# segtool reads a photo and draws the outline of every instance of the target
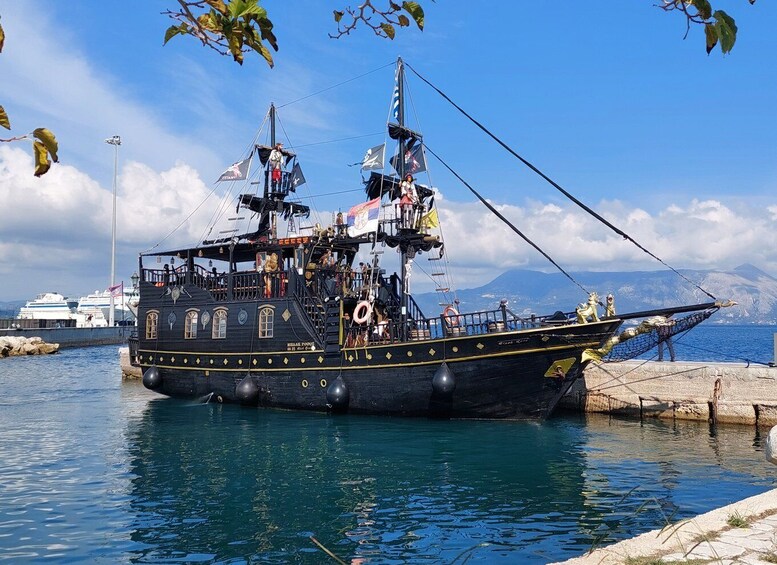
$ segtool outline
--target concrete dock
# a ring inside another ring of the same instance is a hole
[[[561,407],[584,412],[596,412],[642,418],[652,417],[767,426],[777,425],[777,367],[749,365],[741,363],[699,362],[662,362],[634,360],[630,361],[588,366],[583,377],[576,382],[562,401]]]
[[[761,564],[777,562],[777,488],[698,516],[638,536],[554,565],[585,565],[648,564],[670,563]]]

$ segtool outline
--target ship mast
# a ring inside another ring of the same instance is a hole
[[[273,150],[276,145],[276,110],[273,102],[271,103],[269,112],[270,122],[270,146]],[[277,212],[273,209],[271,213],[270,233],[272,240],[277,240]],[[268,172],[265,178],[265,198],[269,197],[269,190],[272,182],[270,178],[272,172]]]
[[[401,294],[400,298],[401,314],[401,340],[407,340],[408,334],[407,322],[408,318],[407,314],[408,306],[409,282],[409,269],[408,260],[415,254],[411,251],[410,254],[406,245],[400,245],[402,276]],[[401,56],[397,61],[397,88],[398,98],[397,119],[401,132],[405,124],[404,107],[404,66]],[[405,174],[405,139],[401,134],[399,137],[399,152],[397,160],[397,172],[401,183]]]

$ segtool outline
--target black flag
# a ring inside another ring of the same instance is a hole
[[[419,143],[412,148],[405,151],[404,158],[404,173],[414,175],[426,170],[426,162],[422,147],[424,147]],[[398,154],[391,158],[391,164],[394,169],[398,171]]]
[[[306,180],[303,174],[299,163],[295,163],[293,167],[291,172],[290,185],[290,190],[294,192],[299,185],[305,184]]]
[[[249,158],[231,165],[217,180],[217,182],[224,181],[230,181],[245,180],[247,177],[250,160],[250,156]]]

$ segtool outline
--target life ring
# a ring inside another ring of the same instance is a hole
[[[453,305],[448,305],[443,311],[443,315],[445,319],[446,324],[450,327],[454,327],[459,325],[459,313]]]
[[[361,300],[357,305],[354,310],[353,316],[353,320],[358,324],[363,324],[367,322],[371,318],[373,309],[369,301],[365,300]]]

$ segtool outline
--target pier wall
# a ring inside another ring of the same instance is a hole
[[[560,407],[580,411],[644,417],[708,421],[766,426],[777,425],[777,367],[744,365],[740,363],[626,361],[599,365],[589,365],[582,378],[577,381],[562,400]]]
[[[89,346],[94,345],[117,344],[126,342],[135,326],[117,326],[115,327],[73,328],[68,327],[64,328],[13,329],[6,329],[0,330],[0,336],[40,337],[45,343],[60,343],[60,348]]]

